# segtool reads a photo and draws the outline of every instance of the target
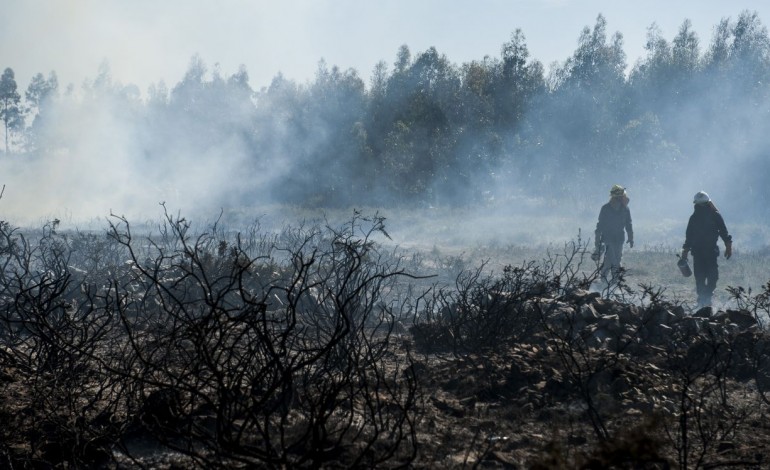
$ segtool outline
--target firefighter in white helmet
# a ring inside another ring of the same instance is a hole
[[[689,219],[686,231],[686,237],[680,258],[685,260],[690,252],[693,256],[693,272],[696,284],[697,300],[697,308],[711,306],[712,297],[719,276],[717,259],[720,253],[717,242],[720,237],[725,245],[724,257],[728,260],[732,255],[732,236],[729,234],[722,216],[706,192],[700,191],[693,197],[694,210]]]

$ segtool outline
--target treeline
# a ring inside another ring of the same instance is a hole
[[[677,175],[693,175],[704,184],[736,178],[732,200],[746,204],[770,199],[765,177],[770,167],[766,137],[770,130],[770,38],[757,13],[744,11],[734,20],[725,18],[715,28],[710,43],[703,45],[687,19],[672,39],[666,39],[655,25],[649,27],[645,55],[629,69],[620,33],[610,34],[603,15],[580,33],[575,53],[548,70],[529,54],[523,31],[516,29],[497,57],[487,57],[458,65],[434,48],[415,54],[405,45],[398,50],[394,64],[378,63],[367,85],[354,69],[345,70],[320,62],[315,79],[302,84],[278,74],[267,88],[252,90],[245,67],[226,77],[216,67],[211,73],[196,55],[181,81],[169,88],[162,82],[150,87],[144,98],[136,86],[113,81],[107,66],[79,92],[59,89],[56,73],[35,75],[21,99],[12,68],[5,68],[0,84],[6,153],[42,157],[69,150],[87,129],[66,130],[72,116],[109,117],[121,130],[121,142],[130,142],[132,153],[147,164],[148,174],[168,172],[180,154],[193,166],[198,158],[228,158],[238,154],[238,173],[254,178],[239,197],[262,198],[306,206],[341,206],[395,202],[406,204],[472,204],[494,196],[503,200],[522,188],[544,187],[543,192],[558,198],[577,189],[632,179],[634,187],[664,193]]]

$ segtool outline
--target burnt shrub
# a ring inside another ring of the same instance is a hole
[[[416,456],[415,426],[419,389],[409,352],[392,332],[415,306],[401,283],[410,278],[399,256],[383,249],[374,239],[386,235],[382,218],[357,215],[341,227],[319,226],[288,228],[277,234],[262,233],[257,226],[238,233],[226,232],[218,223],[195,235],[188,220],[167,214],[157,233],[135,236],[127,219],[113,216],[105,233],[59,233],[57,222],[25,234],[3,221],[0,226],[0,415],[8,425],[0,429],[0,458],[14,467],[56,467],[90,468],[121,462],[153,466],[146,452],[183,456],[185,464],[205,468],[240,466],[254,467],[407,466]]]
[[[408,353],[395,350],[392,331],[408,301],[389,295],[408,274],[400,267],[398,258],[382,252],[373,237],[384,232],[382,217],[366,218],[357,215],[341,228],[313,226],[286,230],[268,243],[252,245],[237,237],[225,240],[216,229],[192,237],[189,221],[167,215],[163,239],[137,243],[125,218],[113,223],[111,234],[128,252],[133,274],[112,307],[118,313],[126,340],[120,364],[112,366],[133,391],[129,412],[135,417],[133,430],[152,435],[163,446],[184,454],[201,466],[260,465],[293,467],[398,465],[410,462],[416,453],[414,426],[418,389]],[[260,253],[251,252],[246,246],[259,246]],[[150,247],[141,254],[137,246]],[[131,452],[129,440],[124,447]]]
[[[0,347],[0,365],[8,374],[0,386],[2,414],[8,417],[8,426],[2,430],[2,441],[10,450],[8,460],[24,466],[30,462],[45,466],[66,462],[77,467],[86,467],[110,460],[110,448],[122,431],[118,409],[120,405],[120,386],[115,377],[94,358],[105,354],[116,339],[116,323],[108,306],[113,302],[109,289],[95,290],[86,288],[77,265],[77,252],[72,249],[71,238],[57,232],[57,222],[53,221],[37,231],[25,235],[5,222],[0,223]]]
[[[486,261],[473,269],[465,269],[457,275],[454,286],[434,289],[425,302],[411,329],[415,342],[423,351],[450,351],[454,353],[477,352],[498,348],[504,348],[511,344],[525,340],[529,341],[533,335],[542,330],[543,314],[549,316],[558,314],[561,304],[552,300],[570,297],[575,291],[587,288],[597,277],[596,268],[583,266],[587,251],[585,243],[579,239],[566,244],[560,254],[549,253],[548,257],[540,262],[528,261],[518,266],[505,265],[501,273],[489,272]],[[542,299],[548,299],[547,306],[543,303]]]

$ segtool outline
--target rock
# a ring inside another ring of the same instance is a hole
[[[672,312],[668,310],[661,310],[656,313],[655,321],[660,325],[669,325],[673,323],[680,318]]]
[[[685,315],[685,310],[683,306],[679,305],[680,306],[677,306],[671,310],[671,313],[678,318],[682,319]]]
[[[463,418],[466,414],[466,410],[457,406],[451,404],[432,395],[431,401],[436,408],[441,411],[449,415],[458,418]]]
[[[701,330],[701,318],[696,317],[692,316],[693,317],[684,317],[678,324],[679,328],[685,335],[689,336],[693,336],[698,334]]]
[[[494,463],[498,463],[503,464],[504,468],[521,468],[520,464],[511,454],[498,451],[492,451],[489,456]],[[480,462],[482,469],[485,465],[485,460]],[[496,468],[499,468],[498,464],[493,466]]]
[[[741,328],[735,323],[729,323],[723,326],[726,333],[730,335],[734,335],[738,334],[741,330]]]
[[[660,342],[664,342],[668,340],[672,335],[674,331],[673,327],[666,325],[662,324],[653,328],[657,333],[656,340]]]
[[[588,303],[600,297],[600,292],[592,292],[582,289],[575,289],[568,293],[568,300],[578,305]]]
[[[600,316],[594,307],[590,304],[585,304],[580,306],[579,311],[580,318],[587,323],[593,323],[599,320]]]
[[[612,315],[605,315],[600,318],[599,322],[600,328],[606,329],[609,332],[613,334],[620,334],[623,330],[619,315],[617,313]]]
[[[693,314],[693,316],[701,318],[708,318],[712,316],[713,314],[713,310],[711,306],[707,306],[699,309]]]
[[[604,347],[606,342],[611,335],[609,331],[599,325],[594,325],[590,330],[590,335],[585,341],[587,346],[597,348]]]
[[[601,315],[609,315],[613,313],[616,306],[614,302],[597,297],[591,304],[597,312]]]
[[[745,310],[728,310],[725,312],[730,322],[735,324],[742,330],[747,329],[755,325],[757,325],[757,321],[753,314]]]
[[[636,324],[640,316],[638,309],[635,305],[624,305],[622,308],[616,309],[616,313],[619,317],[621,323],[626,324]]]

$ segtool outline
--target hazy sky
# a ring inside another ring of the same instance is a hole
[[[575,49],[582,28],[593,25],[600,12],[608,21],[608,33],[622,32],[629,65],[642,56],[647,28],[655,21],[666,39],[672,39],[685,18],[691,20],[704,48],[710,41],[714,26],[723,18],[736,18],[742,10],[756,11],[765,25],[770,19],[770,9],[763,0],[718,1],[714,0],[388,0],[235,0],[208,1],[188,0],[2,0],[0,19],[0,68],[13,67],[21,91],[25,90],[32,75],[56,70],[62,87],[71,84],[79,87],[83,80],[95,77],[101,63],[108,61],[114,80],[137,85],[144,94],[149,84],[164,80],[170,87],[181,79],[193,55],[198,53],[210,70],[217,63],[223,75],[231,75],[243,63],[249,72],[251,86],[256,90],[268,85],[277,72],[300,82],[312,79],[320,59],[344,69],[355,68],[366,81],[378,60],[393,64],[399,46],[406,44],[414,55],[433,46],[457,65],[486,56],[499,57],[501,46],[516,28],[522,28],[532,57],[541,61],[548,68],[553,61],[564,61]]]

